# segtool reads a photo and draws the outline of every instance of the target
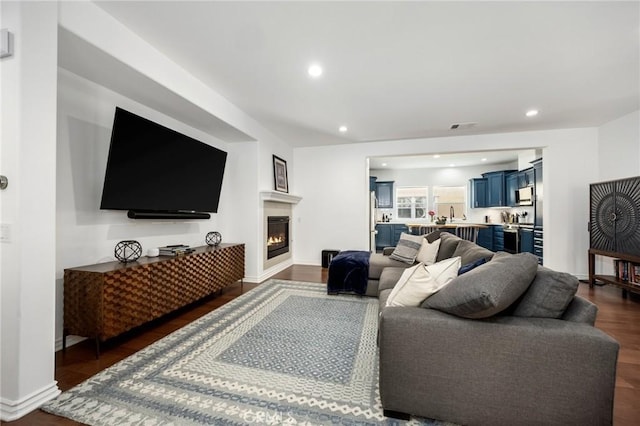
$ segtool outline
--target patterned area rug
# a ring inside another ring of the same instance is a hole
[[[378,389],[378,351],[376,343],[378,300],[346,295],[326,295],[326,285],[290,281],[272,280],[263,284],[102,372],[46,404],[42,410],[91,425],[203,425],[287,424],[306,425],[345,424],[351,425],[406,424],[383,416]],[[413,418],[408,424],[440,425],[445,423]]]

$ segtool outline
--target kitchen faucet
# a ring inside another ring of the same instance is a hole
[[[452,206],[450,206],[450,222],[452,222],[455,214],[454,213],[454,207]]]

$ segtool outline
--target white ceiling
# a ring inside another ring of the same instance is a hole
[[[515,2],[330,2],[107,1],[96,4],[294,147],[382,140],[596,126],[639,109],[640,49],[640,2]],[[316,80],[308,77],[305,69],[314,61],[323,65],[325,74]],[[469,129],[450,130],[451,123],[478,122]],[[524,115],[530,107],[541,111],[534,119]],[[349,126],[345,135],[338,132],[339,125]]]

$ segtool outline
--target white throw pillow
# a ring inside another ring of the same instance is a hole
[[[392,290],[386,303],[386,306],[418,306],[426,299],[437,292],[449,283],[453,278],[457,277],[457,273],[461,265],[461,257],[453,257],[455,258],[446,259],[428,266],[421,263],[411,268],[407,268]]]
[[[433,242],[429,243],[426,238],[423,238],[420,249],[416,257],[416,261],[423,263],[428,266],[434,264],[436,260],[438,253],[441,240],[439,238]]]

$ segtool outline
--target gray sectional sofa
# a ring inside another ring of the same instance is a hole
[[[441,238],[437,261],[460,255],[463,265],[485,257],[487,262],[455,278],[419,306],[387,306],[387,298],[409,264],[394,261],[384,254],[371,255],[368,293],[378,295],[380,306],[380,396],[386,415],[399,418],[414,415],[468,425],[611,425],[617,360],[619,344],[594,326],[597,309],[595,305],[575,294],[579,282],[575,277],[538,266],[535,257],[529,254],[494,253],[447,233],[427,236],[431,240]]]

